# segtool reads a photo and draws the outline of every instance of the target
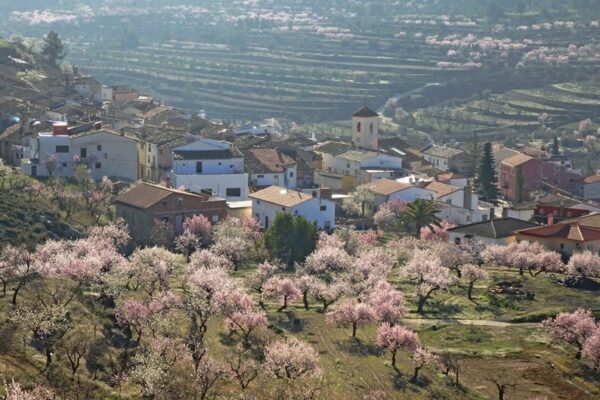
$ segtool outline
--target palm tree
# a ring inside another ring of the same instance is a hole
[[[416,228],[416,237],[420,239],[421,228],[426,227],[430,229],[434,226],[441,227],[440,218],[436,215],[439,211],[434,201],[422,199],[418,199],[413,202],[406,205],[406,209],[401,214],[402,219],[407,223],[414,224]]]

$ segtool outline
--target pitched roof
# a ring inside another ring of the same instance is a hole
[[[369,108],[365,106],[353,114],[353,117],[359,117],[364,118],[377,117],[380,115],[378,114]]]
[[[295,165],[296,163],[292,158],[278,150],[273,148],[257,148],[253,149],[248,149],[241,152],[244,156],[247,172],[254,173],[280,173],[285,171],[285,167]]]
[[[563,222],[556,224],[522,230],[518,231],[519,234],[529,236],[549,238],[555,238],[571,240],[581,242],[600,240],[600,229],[584,226],[576,222]]]
[[[413,187],[413,185],[406,183],[401,183],[393,180],[387,179],[377,179],[367,184],[367,187],[371,192],[385,196],[388,196],[392,194],[408,188]]]
[[[533,158],[524,154],[520,153],[518,154],[510,157],[503,160],[502,163],[510,166],[517,167],[531,160],[533,160]]]
[[[312,196],[304,193],[278,186],[270,186],[270,187],[260,190],[249,195],[250,198],[256,199],[286,207],[292,207],[305,202],[313,198]]]
[[[377,156],[376,152],[364,150],[349,150],[345,152],[338,155],[339,158],[347,160],[360,162],[368,160],[373,158]]]
[[[600,175],[594,175],[583,178],[583,182],[586,184],[590,184],[600,182]]]
[[[462,154],[464,154],[462,150],[455,149],[450,147],[434,145],[432,145],[421,152],[425,154],[437,157],[448,158]]]
[[[447,195],[455,192],[459,190],[461,190],[461,188],[440,182],[439,182],[434,181],[429,183],[426,187],[426,188],[435,192],[436,193],[438,197],[443,197]]]
[[[439,182],[444,182],[455,179],[463,179],[467,178],[465,176],[454,172],[449,172],[451,173],[446,173],[438,175],[437,178]]]
[[[477,236],[496,239],[504,238],[512,235],[515,231],[539,226],[534,223],[513,218],[506,218],[496,219],[464,225],[449,229],[447,231],[463,233],[467,235]]]
[[[151,207],[174,193],[197,198],[202,201],[209,200],[207,195],[194,194],[183,191],[143,182],[115,198],[115,202],[125,204],[137,208],[146,209]]]
[[[348,150],[352,147],[349,143],[337,142],[329,141],[315,147],[314,151],[321,153],[324,153],[333,155],[337,155],[342,153]]]
[[[506,159],[516,155],[520,154],[520,152],[516,150],[508,148],[509,147],[503,147],[493,152],[494,157],[495,161],[499,163]]]
[[[537,204],[542,206],[559,207],[570,207],[575,205],[580,204],[580,202],[570,198],[563,196],[554,194],[550,194],[537,200]]]

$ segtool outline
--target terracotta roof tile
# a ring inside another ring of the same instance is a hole
[[[594,175],[586,177],[583,180],[584,183],[589,184],[596,183],[600,181],[600,175]]]
[[[527,155],[523,154],[519,154],[512,156],[503,160],[502,163],[511,166],[516,167],[521,165],[531,160],[533,160],[533,158]]]
[[[245,157],[245,163],[249,173],[279,173],[284,172],[286,167],[295,165],[296,163],[293,159],[277,149],[271,148],[255,148],[243,152]]]
[[[378,194],[385,196],[388,196],[392,194],[408,188],[413,187],[413,185],[407,183],[403,183],[397,182],[393,180],[387,179],[377,179],[367,184],[368,189],[372,192]]]
[[[115,202],[125,204],[133,207],[145,209],[150,207],[174,193],[178,193],[183,195],[196,197],[204,201],[208,200],[208,196],[204,195],[194,194],[179,190],[168,188],[162,186],[146,183],[141,183],[119,196],[115,200]]]
[[[526,236],[559,238],[582,242],[600,240],[600,229],[591,227],[583,226],[576,222],[568,223],[562,223],[555,224],[518,231],[518,233]]]
[[[256,199],[286,207],[292,207],[305,202],[313,198],[312,196],[301,192],[277,186],[272,186],[256,192],[249,195],[250,198]]]
[[[426,186],[427,189],[434,191],[437,195],[439,197],[443,197],[447,195],[455,192],[459,190],[461,190],[461,188],[440,182],[433,181]]]

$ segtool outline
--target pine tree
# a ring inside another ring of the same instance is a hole
[[[49,64],[56,65],[58,61],[64,59],[65,55],[64,46],[58,34],[54,31],[50,31],[44,38],[44,41],[41,54],[47,57]]]
[[[497,203],[499,193],[498,186],[498,180],[494,157],[492,151],[492,144],[488,141],[484,146],[483,154],[481,158],[475,184],[476,188],[482,196],[483,200],[495,204]]]

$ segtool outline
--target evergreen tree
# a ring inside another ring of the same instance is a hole
[[[515,199],[516,203],[520,203],[523,202],[524,198],[524,194],[525,190],[524,185],[525,184],[524,177],[523,173],[521,167],[517,168],[516,179],[516,188]]]
[[[559,141],[557,137],[555,136],[554,135],[553,143],[551,151],[552,156],[553,155],[560,155]]]
[[[64,46],[59,36],[56,32],[52,30],[44,37],[44,41],[41,54],[47,57],[49,63],[53,65],[57,65],[57,61],[64,59],[65,55]]]
[[[480,161],[482,150],[481,143],[478,138],[478,134],[474,131],[471,141],[465,145],[465,151],[467,159],[467,173],[470,178],[476,176]]]
[[[495,162],[492,150],[492,144],[488,141],[484,146],[483,155],[481,158],[475,184],[476,188],[481,195],[484,201],[496,204],[498,199],[499,192],[498,187],[498,181],[497,172],[495,166]]]
[[[288,266],[293,266],[294,262],[301,261],[314,250],[317,237],[317,230],[314,224],[310,223],[303,216],[293,216],[287,213],[278,213],[274,220],[266,231],[264,238],[266,247],[272,256],[283,260],[287,262]]]

